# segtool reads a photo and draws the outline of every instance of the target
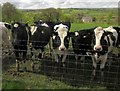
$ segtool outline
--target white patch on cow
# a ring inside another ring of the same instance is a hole
[[[19,25],[15,23],[14,26],[16,29]]]
[[[75,36],[79,36],[79,33],[77,32],[75,32]]]
[[[107,27],[109,28],[103,28],[103,30],[108,31],[109,31],[114,28],[111,26]]]
[[[95,41],[96,39],[95,43],[94,50],[96,50],[96,48],[101,48],[102,51],[102,47],[100,43],[101,38],[104,32],[102,27],[98,27],[94,30],[95,34]]]
[[[55,25],[54,28],[55,33],[56,31],[56,30],[59,26],[60,25]]]
[[[31,30],[30,30],[32,35],[36,32],[37,28],[36,26],[31,26]]]
[[[49,27],[46,23],[42,23],[44,24],[41,24],[41,26]]]
[[[54,40],[56,36],[53,36],[53,38]]]

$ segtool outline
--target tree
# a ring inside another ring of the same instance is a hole
[[[0,3],[0,21],[2,21],[2,7]]]
[[[44,19],[47,21],[60,21],[61,11],[60,9],[48,8],[50,9],[46,9],[42,11],[42,16],[44,16]]]
[[[17,20],[15,21],[19,21],[21,19],[21,15],[19,11],[18,11],[14,5],[8,2],[7,2],[3,4],[2,9],[2,17],[3,21],[9,22]]]

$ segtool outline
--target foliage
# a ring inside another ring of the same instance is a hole
[[[0,3],[0,21],[2,21],[2,7]]]
[[[61,13],[60,9],[48,8],[50,9],[46,9],[42,11],[42,16],[44,16],[45,20],[48,21],[59,21],[60,19]]]
[[[20,21],[21,17],[21,13],[18,11],[14,5],[8,2],[7,2],[3,4],[2,9],[2,17],[3,21],[9,22],[14,21]]]

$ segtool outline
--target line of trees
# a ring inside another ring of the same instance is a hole
[[[2,9],[2,21],[8,22],[15,21],[19,21],[31,23],[36,20],[43,19],[41,20],[50,21],[69,21],[71,20],[69,16],[62,14],[62,13],[61,9],[58,9],[50,8],[42,10],[38,10],[35,12],[34,12],[30,10],[22,10],[18,9],[12,4],[8,2],[7,2],[3,4]]]
[[[119,18],[115,17],[117,16],[113,17],[113,13],[111,12],[107,13],[107,11],[105,16],[102,14],[101,13],[98,17],[97,15],[95,16],[90,16],[89,13],[90,12],[92,11],[90,10],[86,12],[88,13],[80,12],[80,11],[76,13],[75,11],[74,13],[75,9],[68,9],[68,10],[57,8],[59,9],[50,8],[46,9],[34,10],[22,10],[18,9],[12,4],[8,2],[7,2],[2,5],[4,6],[0,6],[0,10],[2,7],[2,21],[9,22],[14,21],[18,21],[27,22],[31,24],[36,20],[40,20],[41,19],[47,21],[67,21],[81,23],[82,21],[82,17],[87,16],[88,16],[92,17],[95,21],[93,22],[98,22],[105,23],[103,22],[110,23],[114,23],[116,22],[117,24],[117,19]],[[98,11],[99,13],[99,10]]]

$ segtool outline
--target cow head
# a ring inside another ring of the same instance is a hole
[[[97,27],[94,31],[95,37],[95,41],[94,50],[97,51],[103,51],[104,49],[108,49],[105,47],[107,47],[109,40],[108,42],[107,34],[108,36],[107,32],[104,31],[102,27]]]
[[[14,23],[7,25],[9,24],[5,24],[5,26],[9,29],[11,29],[12,41],[13,45],[18,45],[21,43],[19,42],[25,41],[27,41],[25,40],[29,37],[27,35],[26,26],[29,26],[27,24],[23,24],[19,22],[12,22]]]
[[[61,23],[62,24],[56,25],[55,24],[54,29],[53,42],[53,48],[58,48],[58,50],[63,51],[67,49],[69,45],[69,36],[68,35],[69,31],[68,26]]]

